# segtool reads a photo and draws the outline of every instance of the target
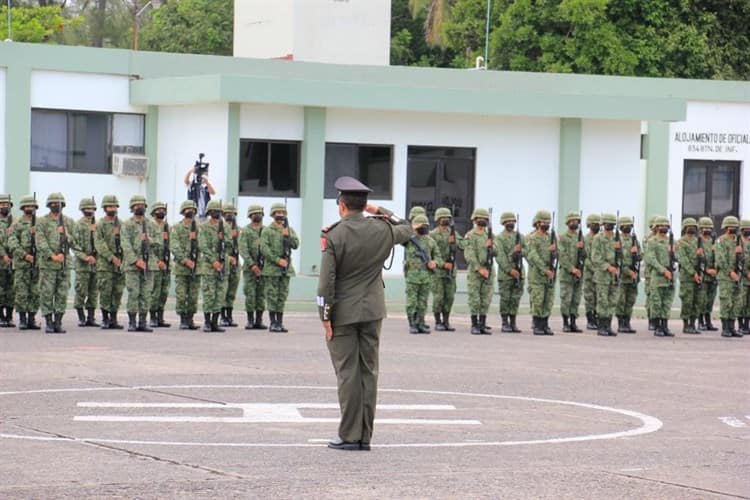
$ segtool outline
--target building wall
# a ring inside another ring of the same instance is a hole
[[[0,155],[0,192],[5,194],[5,189],[6,151],[5,143],[6,139],[5,135],[6,91],[6,68],[0,68],[0,152],[3,152]]]
[[[234,0],[234,37],[233,52],[235,57],[270,58],[279,58],[293,53],[294,49],[293,22],[294,8],[294,0]]]

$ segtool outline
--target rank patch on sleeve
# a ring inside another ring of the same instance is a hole
[[[327,238],[323,236],[322,236],[320,240],[321,252],[325,252],[327,247]]]

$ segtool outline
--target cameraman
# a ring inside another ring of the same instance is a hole
[[[200,176],[200,180],[198,178],[198,171],[200,167],[196,165],[190,168],[187,172],[184,179],[185,186],[188,188],[188,198],[194,202],[198,208],[197,213],[198,217],[202,219],[206,218],[206,207],[212,195],[216,195],[216,190],[208,179],[208,173],[204,170]],[[192,187],[200,181],[200,185]],[[197,195],[192,194],[197,192]]]

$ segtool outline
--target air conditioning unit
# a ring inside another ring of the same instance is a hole
[[[112,154],[112,172],[114,175],[123,176],[144,177],[147,175],[149,162],[148,157],[142,155],[126,154]]]

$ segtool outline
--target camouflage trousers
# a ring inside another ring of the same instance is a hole
[[[560,280],[560,310],[562,315],[567,316],[578,316],[578,312],[582,294],[583,282],[582,280],[577,282],[574,280]]]
[[[82,270],[76,270],[76,276],[74,288],[75,289],[74,308],[79,309],[85,308],[88,309],[96,309],[98,306],[98,292],[97,275],[96,271]]]
[[[596,307],[596,315],[600,318],[610,318],[615,315],[618,296],[618,287],[613,283],[596,283]]]
[[[213,271],[211,274],[202,276],[201,283],[202,309],[204,313],[219,313],[224,306],[226,297],[227,281],[227,275],[221,275]]]
[[[224,307],[229,308],[233,308],[235,301],[240,280],[240,270],[238,266],[229,266],[227,276],[227,289],[225,299]]]
[[[123,273],[119,272],[115,272],[97,271],[97,278],[99,293],[100,308],[105,311],[112,312],[116,312],[120,308],[123,291],[125,287],[125,277]]]
[[[738,316],[747,318],[750,317],[750,284],[747,284],[747,280],[745,280],[745,285],[742,286],[743,290],[740,302],[740,308]]]
[[[451,277],[433,277],[432,292],[433,297],[432,302],[432,308],[434,313],[451,312],[454,301],[456,290],[456,280],[455,274]]]
[[[468,303],[471,315],[485,315],[488,313],[493,293],[493,277],[485,279],[477,273],[468,273],[467,280]]]
[[[129,271],[125,273],[125,281],[128,292],[127,305],[127,313],[147,313],[150,309],[151,299],[153,291],[154,281],[154,276],[155,272],[150,271],[145,274],[141,271]]]
[[[597,300],[596,285],[594,281],[594,275],[593,271],[584,271],[583,282],[583,294],[585,305],[585,312],[595,314],[597,309]]]
[[[644,278],[645,303],[646,312],[648,318],[652,318],[651,313],[651,291],[649,273],[647,272]]]
[[[700,304],[699,285],[692,279],[680,280],[679,296],[681,301],[681,312],[680,317],[684,320],[693,318],[697,318],[701,311]]]
[[[64,313],[66,309],[66,305],[68,294],[70,290],[70,273],[68,269],[57,270],[39,269],[39,293],[40,307],[42,315],[46,315],[54,313]]]
[[[14,272],[10,269],[0,269],[0,307],[12,307],[15,299],[14,286]]]
[[[190,275],[175,275],[175,282],[176,304],[176,311],[178,315],[192,315],[197,313],[199,292],[201,288],[201,278],[198,274],[194,277]]]
[[[700,312],[703,314],[710,314],[712,313],[715,301],[717,295],[718,285],[717,281],[704,281],[703,285],[699,290],[699,302]]]
[[[243,272],[243,290],[245,297],[245,308],[246,312],[259,311],[265,311],[265,286],[264,278],[261,276],[256,276],[250,269]]]
[[[150,310],[155,311],[163,311],[168,297],[171,280],[171,271],[160,271],[162,270],[148,274],[153,275],[153,287],[150,302]]]
[[[285,304],[288,297],[290,278],[287,274],[282,276],[264,276],[267,307],[270,312],[283,312],[285,308]]]
[[[619,288],[619,293],[617,299],[617,306],[616,311],[618,317],[631,317],[633,309],[638,293],[638,284],[634,282],[632,283],[622,283]]]
[[[33,273],[31,268],[21,268],[14,271],[15,287],[15,304],[17,312],[31,312],[36,313],[39,309],[39,273]]]
[[[499,313],[502,315],[516,315],[518,311],[524,287],[524,280],[521,280],[519,285],[515,280],[506,281],[498,281],[499,303]]]
[[[530,311],[532,316],[546,318],[550,316],[555,298],[555,288],[554,284],[536,283],[529,283],[528,288],[530,303]]]
[[[675,291],[673,286],[663,286],[661,287],[652,287],[650,292],[651,304],[649,314],[649,319],[669,319]]]
[[[737,286],[735,282],[727,280],[722,280],[719,285],[720,317],[722,320],[729,319],[735,319],[739,316],[742,291],[742,286]]]
[[[428,301],[431,285],[430,280],[407,280],[405,294],[406,292],[406,312],[409,317],[416,314],[421,316],[425,314],[428,305]]]

